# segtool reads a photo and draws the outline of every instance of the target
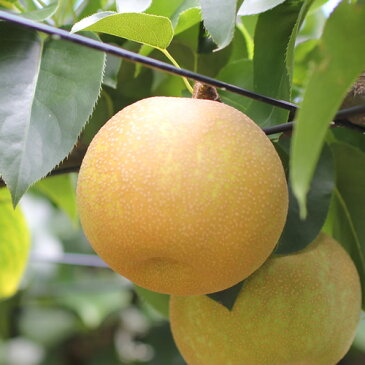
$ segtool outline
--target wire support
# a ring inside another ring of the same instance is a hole
[[[38,262],[50,264],[61,264],[82,266],[102,268],[110,268],[102,259],[95,255],[91,254],[64,253],[60,255],[54,256],[45,256],[34,253],[30,255],[30,262]]]
[[[290,111],[289,118],[290,122],[269,127],[263,129],[267,135],[283,132],[291,131],[294,127],[294,121],[295,115],[299,108],[296,104],[262,95],[240,87],[209,77],[185,69],[181,69],[167,63],[126,50],[122,48],[118,47],[79,35],[70,33],[62,29],[57,28],[41,23],[36,22],[8,12],[0,11],[0,18],[13,23],[61,38],[91,48],[121,57],[135,63],[139,63],[145,66],[188,78],[225,90],[248,97],[252,99],[276,106]],[[339,111],[334,118],[334,126],[343,126],[363,132],[365,132],[365,127],[354,124],[346,120],[347,117],[363,113],[365,113],[365,105],[362,105],[344,109]],[[71,169],[70,173],[76,169]],[[61,173],[68,171],[62,171]]]
[[[262,95],[240,87],[206,76],[191,71],[186,69],[181,69],[161,61],[132,52],[116,46],[94,40],[77,34],[73,34],[62,29],[57,28],[41,23],[36,22],[14,14],[3,11],[0,11],[0,18],[7,21],[48,34],[101,51],[120,57],[135,63],[139,63],[147,67],[156,69],[198,81],[211,86],[237,94],[290,111],[293,116],[298,108],[296,104]]]
[[[365,105],[356,106],[340,110],[335,116],[333,121],[330,127],[344,127],[356,130],[362,133],[365,133],[365,125],[360,125],[352,123],[345,118],[347,118],[352,116],[361,114],[365,113]],[[268,135],[279,133],[292,131],[295,126],[294,120],[289,122],[285,123],[263,128],[263,131]]]

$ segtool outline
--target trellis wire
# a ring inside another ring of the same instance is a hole
[[[120,57],[135,63],[139,63],[147,67],[156,69],[198,81],[211,86],[247,97],[265,103],[290,111],[289,120],[293,121],[298,108],[296,104],[286,101],[273,98],[212,78],[186,69],[181,69],[167,63],[129,51],[119,47],[91,39],[77,34],[73,34],[62,29],[59,29],[46,24],[36,22],[14,14],[3,11],[0,11],[0,19],[2,19],[19,25],[46,33],[75,43]],[[334,119],[336,123],[339,118],[343,119],[350,115],[358,114],[365,111],[365,105],[344,109],[338,112]],[[279,125],[263,129],[266,134],[272,134],[290,130],[294,127],[292,123],[285,123]],[[365,132],[365,128],[356,126],[354,128]],[[350,123],[346,125],[350,127],[354,124]],[[345,123],[338,123],[343,125]]]
[[[64,253],[56,256],[52,256],[40,255],[35,253],[30,256],[31,262],[39,262],[49,264],[60,264],[73,265],[93,267],[100,268],[110,268],[101,258],[95,255],[91,254],[68,253]]]

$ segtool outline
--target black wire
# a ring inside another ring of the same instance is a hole
[[[133,62],[142,64],[145,66],[165,71],[177,75],[185,77],[225,90],[248,97],[252,99],[276,106],[290,111],[289,120],[290,122],[262,129],[268,135],[292,130],[294,126],[293,120],[298,109],[298,105],[285,101],[258,94],[249,90],[208,77],[185,69],[180,69],[174,66],[149,57],[143,56],[133,52],[105,43],[100,42],[80,35],[70,33],[62,29],[57,28],[41,23],[36,22],[8,12],[0,11],[0,18],[25,27],[33,29],[65,39],[72,42],[80,44],[84,46],[115,55]],[[365,105],[361,105],[345,109],[339,111],[334,118],[334,123],[340,126],[344,126],[365,132],[365,128],[346,121],[346,117],[357,114],[365,113]]]
[[[165,71],[177,75],[189,78],[203,83],[209,85],[238,94],[269,104],[291,111],[294,114],[298,107],[292,103],[262,95],[234,85],[184,69],[180,69],[174,66],[149,57],[143,56],[133,52],[105,43],[100,42],[77,34],[72,34],[62,29],[59,29],[45,24],[36,22],[14,14],[8,13],[4,11],[0,11],[0,19],[6,20],[28,28],[34,29],[42,32],[56,36],[81,45],[121,57],[135,63],[139,63],[148,67]]]
[[[365,126],[355,124],[350,122],[346,118],[354,115],[359,114],[365,113],[365,105],[359,105],[361,106],[356,106],[340,110],[335,116],[332,126],[339,127],[344,127],[356,130],[365,133]],[[295,124],[292,120],[290,122],[268,127],[262,129],[265,133],[265,134],[269,135],[282,132],[290,131],[294,128]]]

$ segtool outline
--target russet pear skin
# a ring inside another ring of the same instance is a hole
[[[188,365],[335,365],[341,360],[351,346],[360,317],[361,303],[361,291],[359,279],[355,266],[343,248],[331,237],[321,234],[311,245],[301,252],[287,256],[270,257],[261,268],[246,280],[231,311],[206,296],[196,296],[184,297],[172,296],[170,302],[170,321],[175,342]]]
[[[161,293],[180,295],[198,295],[222,290],[241,281],[262,265],[273,250],[284,226],[288,207],[288,195],[286,179],[281,162],[272,144],[259,127],[243,113],[225,104],[207,100],[167,97],[152,97],[137,102],[123,109],[103,126],[91,143],[82,164],[78,179],[77,198],[81,222],[85,233],[94,249],[111,268],[140,286]]]

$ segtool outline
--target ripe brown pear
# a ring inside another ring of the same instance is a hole
[[[81,167],[77,189],[77,198],[81,221],[85,233],[97,253],[116,271],[142,287],[161,293],[181,295],[198,295],[222,290],[241,281],[262,265],[273,250],[282,231],[287,215],[288,196],[286,180],[281,162],[272,144],[259,127],[243,113],[227,105],[213,101],[184,98],[162,97],[152,97],[140,101],[127,107],[115,115],[98,133],[90,145]]]
[[[170,301],[170,319],[174,339],[186,362],[190,365],[336,365],[347,352],[354,338],[357,325],[360,319],[361,293],[359,278],[355,266],[343,248],[330,237],[322,234],[308,247],[299,253],[287,256],[280,256],[269,258],[260,269],[247,279],[231,311],[206,296],[177,297],[173,296]]]

